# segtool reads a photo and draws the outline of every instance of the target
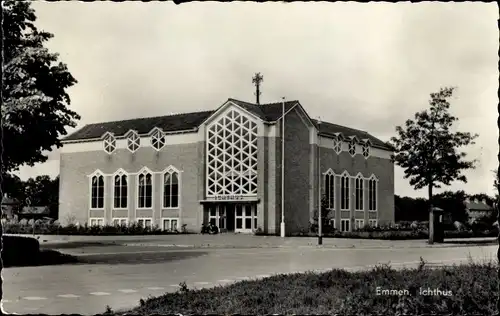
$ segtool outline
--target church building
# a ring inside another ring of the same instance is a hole
[[[165,230],[181,230],[183,226],[188,231],[199,232],[202,224],[212,222],[223,231],[249,233],[257,230],[270,234],[280,234],[283,220],[286,235],[308,230],[318,209],[320,198],[325,200],[331,224],[341,231],[350,231],[361,226],[394,223],[394,166],[390,159],[392,151],[390,146],[367,132],[313,119],[298,100],[266,104],[252,103],[229,99],[215,110],[92,124],[87,125],[63,139],[60,158],[60,196],[59,217],[62,222],[71,217],[81,224],[95,225],[136,223],[145,226],[157,226]]]

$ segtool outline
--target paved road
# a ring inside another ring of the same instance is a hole
[[[495,258],[497,246],[471,247],[392,249],[357,248],[351,249],[319,248],[313,247],[289,248],[219,249],[215,248],[199,249],[173,249],[166,247],[94,246],[82,248],[64,249],[65,252],[78,254],[85,264],[35,267],[7,268],[2,271],[4,296],[3,307],[6,312],[59,314],[64,313],[91,314],[103,313],[107,304],[116,310],[135,307],[140,299],[151,295],[156,296],[168,292],[177,291],[180,282],[185,282],[189,288],[201,288],[227,284],[250,278],[261,278],[277,273],[288,273],[312,270],[321,271],[333,268],[363,269],[370,265],[390,262],[395,267],[407,266],[412,267],[417,265],[421,256],[431,263],[449,264],[467,262],[470,255],[475,261],[491,260]]]

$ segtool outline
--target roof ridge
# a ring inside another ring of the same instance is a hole
[[[215,111],[213,110],[209,110],[205,111],[197,111],[193,112],[179,113],[168,115],[161,115],[145,117],[140,117],[129,119],[118,120],[112,121],[104,121],[87,124],[88,125],[110,124],[113,123],[126,122],[138,120],[149,119],[161,118],[168,117],[172,117],[184,115],[198,114],[205,113],[210,113]]]
[[[359,129],[352,128],[344,125],[341,125],[327,121],[321,121],[321,123],[324,123],[333,125],[344,128],[354,131],[362,132],[366,134],[370,134],[368,132],[363,130]],[[317,125],[319,121],[316,119],[312,119]]]

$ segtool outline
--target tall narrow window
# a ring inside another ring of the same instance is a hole
[[[127,208],[128,187],[127,180],[127,175],[123,174],[124,173],[120,173],[114,176],[114,208],[118,209],[121,208]]]
[[[110,134],[109,134],[105,136],[104,141],[104,149],[106,153],[111,154],[116,148],[116,140],[114,136]]]
[[[364,180],[359,174],[355,180],[355,209],[358,210],[363,210],[363,188]]]
[[[350,143],[349,141],[348,150],[349,154],[354,157],[356,154],[356,143],[354,139],[353,140],[352,139]]]
[[[134,152],[138,150],[140,146],[140,139],[139,135],[135,132],[131,132],[127,139],[127,143],[128,149],[132,152]]]
[[[339,154],[342,152],[342,140],[338,136],[333,139],[333,148],[336,153]]]
[[[178,173],[175,171],[169,171],[165,173],[164,178],[163,204],[163,208],[179,208],[179,184]]]
[[[376,211],[377,209],[377,183],[376,179],[372,178],[369,181],[369,190],[368,195],[369,211]]]
[[[104,208],[104,176],[100,174],[98,174],[91,177],[91,208],[94,209],[100,209]]]
[[[350,200],[349,191],[349,181],[350,179],[348,175],[343,175],[341,178],[341,209],[344,210],[348,210],[349,208],[349,198]]]
[[[156,129],[151,138],[151,143],[154,149],[158,151],[162,149],[165,145],[166,141],[165,140],[165,136],[163,132],[157,129]]]
[[[334,197],[335,189],[334,182],[335,176],[333,173],[329,172],[329,173],[325,174],[325,192],[327,207],[329,209],[334,209],[335,207],[335,201]]]
[[[151,208],[152,206],[152,175],[149,173],[143,173],[138,175],[138,208]]]

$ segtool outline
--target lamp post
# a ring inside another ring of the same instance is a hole
[[[284,187],[285,182],[284,179],[284,164],[285,160],[284,158],[285,152],[285,148],[284,144],[285,140],[285,133],[284,135],[285,129],[285,97],[282,97],[282,129],[281,133],[282,137],[281,160],[281,211],[281,217],[280,234],[283,239],[285,236],[285,227],[284,196],[285,192]]]
[[[322,215],[321,196],[321,171],[320,144],[320,127],[321,121],[319,117],[318,118],[318,132],[317,136],[318,140],[318,245],[322,245]]]

